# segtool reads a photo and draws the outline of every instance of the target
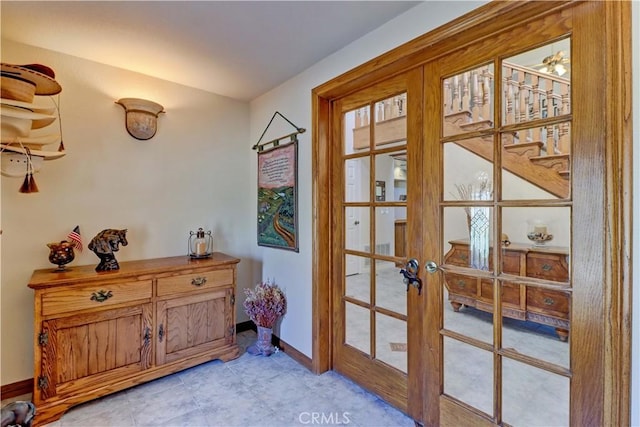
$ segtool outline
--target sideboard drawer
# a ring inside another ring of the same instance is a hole
[[[527,287],[527,309],[532,312],[536,312],[544,314],[557,316],[565,319],[569,319],[569,296],[563,292],[545,289]]]
[[[170,277],[159,278],[157,282],[157,295],[161,296],[192,292],[198,290],[230,285],[234,283],[234,270],[230,268],[190,274]]]
[[[54,290],[43,292],[41,300],[42,302],[42,316],[49,316],[58,314],[78,311],[88,309],[94,309],[121,304],[152,297],[152,281],[118,283],[85,285],[66,289],[60,288]]]
[[[502,283],[501,294],[502,303],[508,305],[519,307],[520,305],[520,285],[511,283]],[[484,278],[481,282],[481,299],[493,303],[493,281]]]
[[[451,250],[447,255],[445,261],[448,264],[459,266],[468,267],[470,264],[469,257],[469,252],[468,247],[462,247],[458,245],[454,245]]]
[[[542,252],[527,253],[527,276],[531,277],[562,282],[567,282],[569,277],[568,268],[566,261],[566,257],[563,255],[540,253]]]
[[[457,274],[445,273],[445,278],[449,292],[454,294],[461,295],[466,295],[476,297],[477,293],[478,280],[476,278]]]
[[[508,274],[520,275],[521,253],[516,251],[503,250],[502,261],[502,272]]]

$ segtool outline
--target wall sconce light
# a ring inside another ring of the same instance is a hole
[[[139,140],[147,140],[153,137],[157,130],[157,118],[159,114],[164,112],[163,106],[154,102],[137,98],[123,98],[115,102],[124,108],[126,113],[125,125],[127,130],[130,135]]]

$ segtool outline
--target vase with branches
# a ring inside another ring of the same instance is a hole
[[[470,267],[482,270],[489,270],[489,265],[490,228],[491,222],[490,218],[491,210],[487,206],[464,206],[466,216],[470,242]],[[467,201],[487,201],[493,199],[493,188],[491,180],[486,172],[479,172],[474,182],[465,185],[459,184],[455,184],[456,189],[460,200]]]
[[[257,342],[246,350],[251,354],[270,356],[275,350],[271,342],[273,328],[278,319],[286,313],[286,309],[287,303],[285,294],[279,286],[272,281],[257,283],[254,289],[245,289],[246,298],[243,304],[246,313],[249,317],[257,326],[258,338]]]

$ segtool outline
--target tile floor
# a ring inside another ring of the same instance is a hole
[[[255,340],[255,333],[249,331],[237,335],[243,354],[238,359],[225,363],[214,361],[108,396],[72,408],[58,421],[48,424],[47,427],[89,426],[93,427],[164,426],[197,427],[203,426],[224,427],[326,425],[414,427],[413,420],[340,375],[330,371],[317,376],[282,352],[266,357],[250,355],[243,350]]]

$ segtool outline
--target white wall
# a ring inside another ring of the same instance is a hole
[[[484,3],[432,1],[421,4],[325,59],[251,103],[251,139],[256,142],[275,110],[281,112],[299,126],[310,128],[311,120],[311,89],[401,44],[427,32]],[[299,254],[271,249],[257,248],[256,257],[263,259],[263,275],[274,278],[286,288],[289,301],[289,313],[282,323],[280,337],[307,355],[312,355],[311,316],[312,307],[311,282],[312,269],[311,236],[312,213],[311,198],[311,136],[307,133],[301,137],[299,156],[299,177],[300,250]],[[633,321],[633,360],[632,425],[640,427],[640,362],[640,316],[636,311]],[[635,150],[634,159],[634,218],[640,218],[640,134],[640,121],[638,95],[634,101],[635,120],[634,143]],[[640,273],[640,227],[635,220],[634,263],[635,275],[633,281],[635,307],[640,307]],[[638,33],[640,3],[633,2],[634,53],[640,52],[637,40],[640,38]],[[634,95],[640,94],[640,67],[637,54],[633,59]],[[253,156],[251,171],[253,181],[256,173],[255,156]],[[251,193],[255,199],[255,189]]]
[[[94,235],[106,228],[127,228],[129,244],[116,254],[119,261],[178,255],[186,255],[188,232],[201,227],[213,231],[215,249],[241,258],[238,277],[241,286],[253,283],[260,273],[261,265],[250,257],[255,238],[247,229],[249,223],[255,224],[254,181],[250,175],[249,104],[139,74],[54,52],[2,40],[2,61],[10,63],[41,63],[52,67],[63,89],[60,97],[64,143],[68,154],[60,159],[47,162],[35,177],[40,193],[22,194],[18,192],[23,179],[2,177],[2,237],[1,306],[2,312],[1,385],[32,378],[33,291],[26,286],[34,269],[55,267],[48,261],[49,250],[45,245],[49,242],[62,240],[75,225],[79,224],[86,248],[69,266],[99,263],[97,258],[86,246]],[[167,113],[160,116],[157,134],[149,141],[137,141],[125,131],[123,108],[113,102],[122,97],[143,97],[163,104]],[[245,320],[244,310],[239,308],[239,321]]]
[[[330,56],[273,90],[251,102],[251,139],[257,141],[274,112],[278,110],[298,126],[311,129],[311,89],[377,56],[417,37],[479,6],[486,2],[449,2],[431,1],[422,3]],[[255,257],[263,259],[263,276],[274,278],[286,290],[289,303],[288,312],[282,323],[279,337],[309,357],[312,352],[311,320],[312,288],[312,224],[311,137],[308,131],[301,136],[299,147],[299,209],[300,253],[295,253],[266,248],[259,248]],[[254,155],[252,175],[255,181],[256,160]],[[257,194],[254,188],[251,196]]]

